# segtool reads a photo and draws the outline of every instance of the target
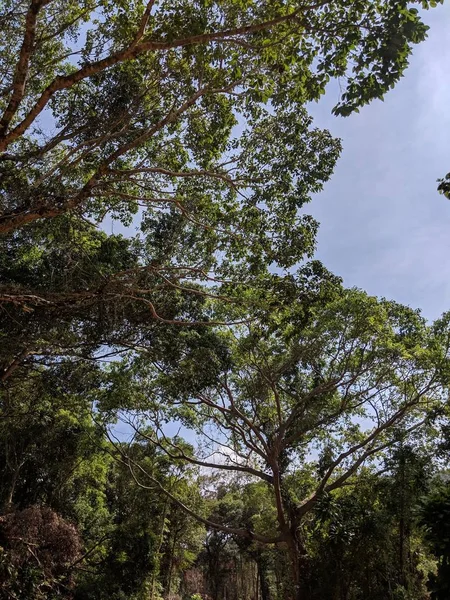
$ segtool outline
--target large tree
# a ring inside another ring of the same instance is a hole
[[[178,589],[181,573],[190,566],[201,546],[204,528],[156,490],[145,490],[137,486],[127,466],[112,460],[113,447],[104,440],[102,425],[114,423],[114,412],[90,413],[107,378],[95,364],[80,362],[73,366],[73,358],[44,368],[35,368],[25,379],[14,375],[7,390],[1,390],[2,410],[0,422],[0,599],[24,598],[38,600],[45,598],[76,598],[81,600],[120,599],[152,594],[152,598],[160,597],[160,590]],[[135,461],[149,469],[168,488],[185,497],[200,510],[203,503],[193,469],[184,463],[173,461],[149,443],[137,444],[130,450]]]
[[[374,98],[380,98],[402,75],[413,45],[427,36],[414,2],[400,1],[320,2],[311,4],[303,1],[257,2],[137,2],[33,0],[4,3],[0,18],[6,42],[0,49],[1,88],[0,103],[0,171],[2,178],[0,234],[19,231],[24,225],[70,212],[101,222],[108,213],[127,222],[141,205],[148,215],[147,228],[156,215],[172,211],[180,218],[203,224],[203,235],[211,228],[222,228],[231,233],[243,228],[246,236],[250,220],[260,221],[260,227],[273,229],[281,208],[283,228],[294,226],[297,209],[330,171],[319,159],[320,151],[313,139],[306,162],[299,161],[299,134],[305,129],[305,116],[292,108],[319,97],[330,77],[339,77],[347,83],[335,112],[346,115]],[[270,211],[265,220],[255,209],[262,201]],[[247,130],[243,135],[235,136],[236,125]],[[265,106],[270,106],[276,120],[266,113]],[[244,197],[249,187],[254,192]],[[421,1],[422,6],[436,5]]]
[[[231,528],[210,520],[209,525],[257,542],[284,545],[290,553],[296,599],[303,598],[302,563],[306,551],[301,525],[320,500],[352,481],[364,467],[381,468],[380,458],[385,450],[427,424],[433,409],[445,403],[450,373],[450,349],[449,314],[430,327],[417,312],[393,302],[379,301],[357,290],[338,290],[329,292],[308,307],[305,301],[294,302],[265,317],[260,325],[254,323],[227,334],[229,354],[228,364],[218,361],[214,347],[184,357],[174,369],[168,369],[144,360],[134,367],[141,391],[139,408],[140,418],[148,400],[147,416],[154,425],[154,433],[140,434],[162,449],[173,459],[182,459],[202,467],[241,473],[265,482],[270,489],[276,514],[275,528]],[[178,443],[164,434],[171,418],[192,429],[203,439],[195,454],[186,453]],[[149,474],[138,468],[141,484],[148,485]],[[139,430],[138,422],[129,417],[129,421]]]
[[[339,77],[345,88],[336,112],[345,115],[384,93],[401,78],[413,45],[427,36],[414,2],[400,1],[321,2],[289,1],[166,2],[26,0],[1,4],[0,20],[5,42],[0,47],[0,226],[2,258],[0,277],[1,326],[6,340],[0,361],[3,381],[15,370],[50,355],[98,356],[98,348],[122,349],[148,343],[158,324],[210,321],[210,309],[202,300],[212,283],[227,281],[265,289],[260,280],[271,264],[287,269],[313,251],[317,222],[298,211],[331,175],[341,145],[326,132],[315,129],[301,105],[320,96],[329,78]],[[117,219],[124,226],[137,225],[141,234],[132,241],[99,232],[95,228],[109,229]],[[216,289],[220,301],[248,301],[247,289],[228,287],[226,300]]]
[[[78,458],[98,456],[87,440],[101,444],[85,402],[92,399],[97,421],[102,410],[108,420],[117,408],[149,409],[156,431],[143,434],[128,452],[121,443],[111,446],[137,479],[149,472],[146,452],[169,455],[168,471],[186,461],[205,467],[210,462],[182,444],[164,438],[161,420],[175,418],[201,430],[210,422],[220,444],[232,445],[221,468],[257,477],[270,488],[278,521],[273,530],[212,522],[166,485],[170,476],[150,483],[169,493],[173,530],[167,538],[161,533],[153,574],[166,564],[168,588],[172,586],[182,552],[162,556],[188,522],[175,507],[244,540],[276,541],[289,547],[298,590],[301,547],[298,524],[318,498],[346,481],[391,438],[392,428],[402,422],[408,430],[420,422],[420,402],[444,376],[443,342],[409,312],[353,294],[338,301],[330,291],[337,281],[316,263],[302,270],[298,280],[286,273],[313,252],[317,222],[300,210],[331,176],[341,143],[315,127],[302,105],[321,96],[330,77],[340,79],[344,91],[334,113],[347,115],[392,88],[402,75],[413,46],[427,36],[415,5],[433,6],[437,3],[382,0],[341,1],[271,0],[179,1],[4,0],[0,11],[0,130],[0,453],[4,458],[1,497],[5,511],[37,502],[52,505],[66,516],[61,486],[73,490]],[[149,564],[124,559],[150,552],[149,525],[131,520],[119,529],[108,560],[102,562],[104,578],[121,594],[123,581],[113,581],[112,573],[130,576],[128,593],[147,583]],[[309,488],[299,497],[287,465],[292,456],[300,462],[315,439],[322,454]],[[349,420],[364,413],[358,399],[365,384],[374,386],[381,408],[372,427],[372,399],[359,427],[347,427]],[[129,499],[126,489],[117,512],[125,512],[128,500],[137,512],[152,493]],[[95,365],[128,351],[130,360],[100,370]],[[336,308],[351,324],[350,335],[332,315]],[[393,391],[388,400],[377,378],[380,372]],[[79,504],[71,514],[84,534]],[[332,343],[337,343],[335,363],[327,358]],[[94,565],[106,545],[89,555]],[[108,231],[125,226],[125,237]],[[337,457],[330,454],[331,443],[340,449]],[[220,327],[225,323],[235,325],[228,333]],[[339,335],[351,345],[339,347]],[[157,453],[143,441],[159,445]],[[416,389],[422,376],[425,390]]]

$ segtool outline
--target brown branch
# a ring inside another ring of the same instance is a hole
[[[179,171],[175,171],[160,167],[140,167],[132,169],[116,170],[109,170],[109,172],[118,175],[132,175],[144,173],[152,173],[165,175],[176,178],[187,178],[203,176],[221,180],[232,188],[236,188],[238,183],[237,181],[222,173],[206,170]],[[248,185],[250,181],[246,181],[241,183]]]
[[[282,486],[281,475],[279,465],[278,457],[272,458],[270,462],[273,474],[273,487],[277,514],[277,518],[281,531],[285,530],[286,527],[285,510],[282,494]]]
[[[149,18],[150,20],[151,11],[155,3],[155,0],[149,0],[148,2],[135,37],[129,48],[137,47],[136,46],[142,38],[144,36],[145,30],[148,24]]]
[[[160,427],[158,428],[163,437],[163,442],[169,445],[178,452],[178,455],[171,453],[159,439],[155,439],[142,432],[131,423],[127,421],[127,422],[139,436],[151,442],[156,447],[160,449],[170,457],[175,460],[183,460],[191,464],[202,467],[246,473],[247,474],[252,475],[271,484],[273,483],[273,478],[269,475],[257,469],[255,469],[249,466],[237,464],[231,465],[220,463],[219,464],[197,459],[186,454],[182,448],[175,444],[165,436]]]
[[[251,34],[270,29],[285,22],[294,21],[301,12],[312,8],[316,8],[324,3],[296,10],[288,14],[266,21],[223,31],[213,32],[196,35],[168,42],[150,40],[136,44],[135,40],[126,48],[85,66],[71,74],[57,77],[49,84],[28,114],[15,128],[8,133],[3,130],[3,135],[0,135],[0,152],[4,152],[10,144],[21,136],[41,113],[55,93],[72,87],[82,80],[97,74],[119,63],[134,59],[140,55],[149,52],[165,51],[188,46],[213,42],[233,42],[233,37]],[[40,0],[41,2],[50,0]]]
[[[3,382],[17,369],[24,358],[30,354],[30,352],[28,349],[24,349],[8,366],[4,368],[2,373],[0,377],[0,381]]]
[[[13,294],[11,293],[2,293],[0,296],[0,305],[4,303],[10,303],[16,305],[20,305],[24,306],[28,303],[32,303],[37,305],[46,304],[52,304],[53,301],[37,295],[36,294],[22,293]]]
[[[28,305],[33,304],[37,306],[46,305],[56,307],[60,307],[77,305],[83,302],[90,303],[97,301],[111,302],[118,299],[122,300],[126,299],[142,303],[148,307],[153,318],[157,321],[166,324],[181,326],[189,326],[193,327],[198,326],[228,326],[248,323],[250,319],[237,321],[199,320],[194,320],[190,321],[178,319],[169,319],[165,318],[158,313],[153,302],[142,295],[146,294],[150,294],[151,290],[137,289],[130,289],[114,291],[108,291],[107,286],[110,282],[108,281],[103,284],[101,288],[71,293],[50,293],[46,297],[29,294],[4,294],[0,295],[0,307],[2,302],[22,306],[24,311],[33,311]]]
[[[108,439],[119,454],[120,458],[109,452],[113,458],[122,464],[128,467],[135,483],[140,487],[144,489],[154,489],[142,483],[137,477],[134,468],[136,468],[144,477],[152,482],[160,491],[180,508],[184,512],[197,521],[210,528],[227,533],[265,544],[276,544],[284,541],[284,536],[270,537],[259,534],[249,529],[237,528],[227,526],[210,520],[200,515],[181,501],[175,495],[162,485],[160,481],[152,475],[123,451],[119,444],[113,441],[108,434]]]
[[[8,128],[11,121],[16,113],[25,94],[25,87],[28,74],[29,64],[30,58],[33,53],[36,35],[36,26],[38,15],[42,7],[49,3],[52,0],[32,0],[26,15],[25,28],[24,36],[12,84],[12,95],[0,121],[0,139],[4,135]]]

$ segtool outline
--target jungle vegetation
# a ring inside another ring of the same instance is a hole
[[[317,223],[306,208],[332,176],[343,142],[313,123],[307,104],[320,100],[330,80],[340,81],[341,96],[333,111],[337,117],[349,117],[371,101],[384,98],[405,73],[414,45],[427,42],[422,13],[442,2],[385,0],[1,0],[0,11],[0,600],[447,600],[450,596],[450,481],[447,468],[449,454],[450,312],[431,324],[415,309],[347,287],[315,257]]]

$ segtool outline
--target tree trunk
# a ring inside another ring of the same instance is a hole
[[[261,600],[270,600],[270,591],[269,584],[267,578],[267,561],[263,555],[261,551],[259,551],[256,557],[257,572],[259,583],[259,588],[261,595]]]
[[[161,552],[162,546],[164,542],[165,532],[165,522],[168,506],[168,501],[166,497],[162,517],[161,529],[159,538],[159,542],[156,554],[157,558],[157,561],[153,569],[152,577],[151,582],[151,600],[154,600],[156,597],[156,590],[157,578],[160,574],[160,564]]]
[[[399,535],[399,562],[400,584],[404,587],[406,582],[405,571],[405,501],[406,475],[405,471],[406,467],[404,458],[402,455],[400,465],[401,471],[400,475],[401,479],[400,506]]]
[[[296,527],[292,527],[290,537],[288,541],[288,548],[291,565],[292,588],[291,599],[294,600],[307,600],[307,595],[302,581],[301,572],[301,565],[304,554],[304,548],[298,536]]]
[[[166,593],[170,595],[171,594],[172,580],[173,568],[175,551],[176,549],[176,545],[178,541],[178,531],[175,531],[174,534],[172,546],[170,551],[168,573],[166,583]]]
[[[5,513],[11,510],[13,506],[14,495],[18,480],[21,468],[24,463],[23,462],[15,468],[13,473],[8,491],[5,500],[3,509]]]

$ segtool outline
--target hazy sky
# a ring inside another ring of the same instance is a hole
[[[309,107],[317,126],[329,129],[333,135],[342,139],[343,151],[332,177],[324,189],[304,211],[316,217],[320,223],[317,255],[332,272],[343,277],[345,285],[359,287],[374,295],[386,297],[420,309],[427,318],[434,319],[450,308],[450,201],[437,193],[437,179],[450,171],[450,1],[446,0],[444,5],[423,13],[425,21],[430,27],[428,40],[415,47],[403,80],[386,94],[385,101],[374,101],[349,118],[335,117],[330,112],[340,97],[337,83],[332,85],[320,102]],[[129,231],[117,223],[112,230],[107,218],[106,230],[118,233]]]
[[[323,192],[305,209],[320,221],[317,255],[331,271],[343,277],[346,285],[360,287],[374,295],[383,296],[421,309],[427,318],[433,319],[450,308],[450,202],[436,192],[436,179],[450,171],[450,3],[424,13],[425,20],[430,27],[428,40],[416,47],[405,75],[401,82],[387,94],[384,102],[376,101],[346,119],[334,117],[329,112],[338,99],[338,87],[331,89],[325,98],[310,108],[317,126],[328,128],[335,136],[342,138],[344,149],[333,176]]]
[[[344,119],[331,116],[331,109],[338,100],[338,87],[329,90],[325,98],[310,107],[317,126],[329,129],[336,136],[342,138],[344,149],[331,180],[305,211],[314,215],[321,222],[317,255],[331,271],[343,277],[345,285],[359,287],[374,295],[383,296],[421,309],[427,318],[434,319],[450,307],[450,201],[437,193],[436,179],[450,171],[450,1],[447,4],[425,13],[425,21],[430,25],[429,38],[416,48],[404,78],[386,96],[385,102],[377,101],[362,109],[360,113]],[[121,438],[129,434],[129,429],[123,423],[114,431]],[[177,433],[178,426],[172,424],[166,432],[169,436]],[[183,435],[192,442],[192,436],[183,430]],[[123,229],[116,223],[116,233]]]

